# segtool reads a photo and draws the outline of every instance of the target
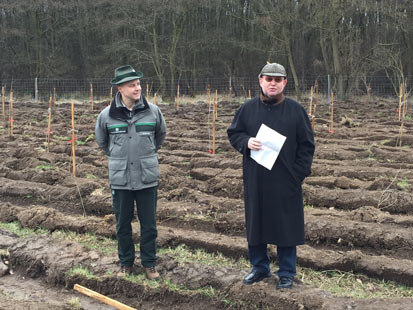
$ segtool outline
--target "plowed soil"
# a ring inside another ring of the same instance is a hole
[[[321,289],[301,282],[299,275],[292,291],[275,290],[276,276],[248,287],[240,282],[248,271],[195,263],[181,264],[172,256],[159,254],[158,269],[162,277],[175,285],[193,290],[209,287],[216,289],[218,293],[211,297],[204,294],[185,294],[163,286],[153,288],[115,276],[118,267],[116,254],[106,255],[72,242],[53,237],[53,232],[63,230],[115,238],[115,230],[111,207],[111,197],[107,179],[107,160],[94,141],[93,132],[97,115],[108,103],[102,101],[92,112],[88,103],[75,106],[76,160],[76,177],[72,176],[71,113],[69,103],[53,106],[51,141],[47,151],[47,105],[21,102],[14,105],[14,134],[9,136],[9,125],[6,121],[0,128],[0,222],[20,222],[22,227],[47,229],[50,234],[22,238],[0,229],[0,249],[8,249],[7,257],[3,256],[6,270],[0,280],[0,298],[5,300],[1,306],[11,309],[65,309],[54,294],[41,295],[41,291],[52,289],[79,297],[85,309],[103,309],[99,303],[91,302],[71,290],[76,282],[138,309],[413,309],[413,298],[361,299],[335,296]],[[397,101],[380,99],[370,103],[346,101],[334,104],[334,132],[328,131],[330,117],[327,104],[320,101],[315,122],[316,151],[311,175],[303,184],[306,224],[306,244],[298,248],[298,265],[316,270],[333,270],[355,272],[366,277],[393,281],[413,288],[413,123],[409,116],[402,126],[397,113]],[[159,153],[161,173],[158,208],[159,248],[176,247],[183,244],[190,249],[200,248],[232,258],[247,257],[244,220],[241,156],[230,146],[225,132],[241,102],[219,101],[216,125],[215,155],[210,151],[213,147],[211,106],[204,102],[181,104],[178,109],[174,104],[160,104],[168,126],[167,140]],[[96,278],[68,275],[67,271],[75,266],[82,266],[92,271]],[[134,222],[134,236],[138,241],[138,223]],[[27,292],[30,288],[39,295],[37,299]],[[309,109],[309,102],[303,101],[304,108]],[[37,279],[39,284],[30,284]]]

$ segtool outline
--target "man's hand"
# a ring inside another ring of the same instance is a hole
[[[262,146],[261,142],[257,139],[253,137],[251,137],[248,141],[248,147],[249,149],[257,151],[260,150]]]

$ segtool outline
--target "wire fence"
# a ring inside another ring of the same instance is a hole
[[[0,80],[1,86],[5,88],[6,95],[12,90],[16,98],[38,98],[39,101],[47,101],[54,93],[58,99],[70,98],[75,99],[86,99],[91,97],[91,84],[93,88],[93,98],[98,100],[110,97],[111,89],[114,94],[116,90],[109,82],[110,78],[100,79],[42,79],[26,79]],[[152,96],[156,93],[162,96],[174,97],[177,93],[178,84],[180,95],[191,96],[206,94],[208,89],[212,92],[216,91],[220,94],[231,94],[238,97],[256,96],[259,92],[258,78],[233,77],[225,78],[179,80],[172,84],[170,80],[165,80],[162,92],[159,79],[144,78],[141,80],[142,92]],[[395,81],[390,79],[386,76],[375,76],[358,79],[345,77],[340,90],[338,88],[338,80],[334,77],[330,77],[330,84],[328,76],[307,76],[299,80],[298,90],[302,93],[308,92],[312,86],[318,83],[319,93],[327,95],[329,86],[337,97],[346,98],[367,95],[367,91],[372,96],[390,97],[398,96],[399,86]],[[286,94],[297,95],[297,90],[294,81],[290,76],[286,89]],[[407,93],[412,87],[412,77],[405,77]]]

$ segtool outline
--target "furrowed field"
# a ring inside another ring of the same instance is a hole
[[[364,99],[334,103],[334,129],[330,128],[330,112],[326,100],[319,101],[315,126],[316,150],[311,175],[303,183],[306,223],[306,245],[298,247],[298,273],[293,290],[279,291],[275,290],[276,276],[251,286],[242,286],[242,278],[250,269],[244,232],[244,219],[241,157],[228,142],[226,130],[243,99],[223,100],[218,102],[215,135],[215,155],[210,151],[213,147],[211,106],[207,101],[182,101],[179,110],[175,104],[158,103],[167,121],[168,133],[163,147],[159,153],[161,176],[159,188],[158,217],[158,269],[163,279],[156,281],[145,280],[143,273],[123,278],[115,276],[118,271],[114,219],[111,209],[111,198],[107,177],[107,159],[94,142],[94,125],[98,114],[109,102],[96,103],[92,112],[89,103],[74,104],[76,178],[73,173],[71,106],[67,101],[52,106],[50,145],[47,145],[48,103],[18,102],[14,104],[13,136],[6,115],[0,130],[0,252],[3,263],[0,269],[0,306],[13,309],[105,309],[109,307],[73,291],[74,284],[82,285],[137,309],[401,309],[413,309],[413,123],[408,110],[402,127],[397,114],[398,100],[376,98],[367,104]],[[138,242],[138,223],[134,221],[134,235]],[[308,111],[310,102],[307,98],[302,104]]]

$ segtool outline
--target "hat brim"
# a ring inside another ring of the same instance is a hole
[[[128,76],[122,77],[118,77],[111,80],[110,83],[113,85],[119,85],[124,83],[130,81],[142,78],[143,77],[143,73],[141,72],[134,72],[132,73],[128,73]]]

